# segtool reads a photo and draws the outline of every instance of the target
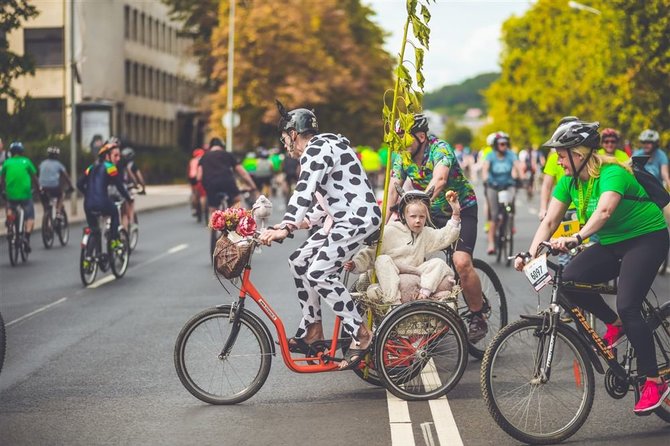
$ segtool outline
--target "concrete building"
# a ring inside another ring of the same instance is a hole
[[[74,29],[71,28],[70,0],[33,0],[41,14],[7,36],[11,52],[32,54],[35,64],[35,76],[25,76],[16,80],[13,85],[21,96],[28,93],[40,109],[51,133],[70,133],[70,38],[74,35],[76,69],[75,98],[77,117],[77,138],[82,147],[87,148],[94,134],[100,134],[105,138],[115,134],[137,147],[179,146],[191,148],[202,139],[202,120],[199,114],[199,67],[190,49],[191,39],[179,36],[180,24],[169,17],[168,8],[158,0],[74,0]],[[13,104],[8,101],[7,106],[12,110]]]

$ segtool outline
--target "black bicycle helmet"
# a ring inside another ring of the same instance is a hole
[[[13,155],[17,154],[22,153],[26,150],[25,149],[21,141],[15,141],[10,144],[9,149],[10,153]]]
[[[58,158],[60,154],[60,148],[55,146],[49,146],[46,150],[47,154],[49,158]]]
[[[563,122],[565,118],[548,141],[543,144],[543,147],[558,149],[569,149],[580,146],[584,146],[593,150],[597,149],[600,145],[599,122],[588,123],[580,120],[571,120],[567,122]]]
[[[121,154],[124,160],[129,161],[135,160],[134,159],[135,155],[135,151],[131,147],[127,147],[122,150]]]
[[[287,112],[285,108],[277,99],[276,104],[280,114],[278,128],[280,132],[288,132],[291,130],[295,130],[298,134],[309,133],[317,134],[319,130],[316,116],[312,111],[305,108],[298,108]]]
[[[434,189],[432,187],[427,191],[412,190],[408,191],[404,191],[400,186],[396,185],[396,189],[400,197],[398,205],[398,215],[402,223],[406,223],[404,214],[405,210],[409,204],[417,201],[425,204],[430,212],[431,204],[431,197]]]

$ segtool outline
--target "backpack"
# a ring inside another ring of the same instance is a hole
[[[670,194],[665,189],[660,181],[653,175],[643,168],[649,158],[649,155],[639,155],[631,158],[633,171],[635,177],[638,182],[644,189],[649,197],[639,197],[628,195],[624,195],[622,198],[641,202],[646,201],[654,202],[661,210],[670,203]]]

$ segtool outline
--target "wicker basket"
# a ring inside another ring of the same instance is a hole
[[[246,239],[239,242],[234,242],[229,239],[225,233],[217,240],[213,256],[213,262],[215,270],[227,279],[233,279],[240,276],[249,260],[253,247]]]

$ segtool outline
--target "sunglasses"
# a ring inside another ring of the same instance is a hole
[[[608,140],[603,140],[603,144],[616,144],[617,142],[617,140],[613,139],[606,139]]]

